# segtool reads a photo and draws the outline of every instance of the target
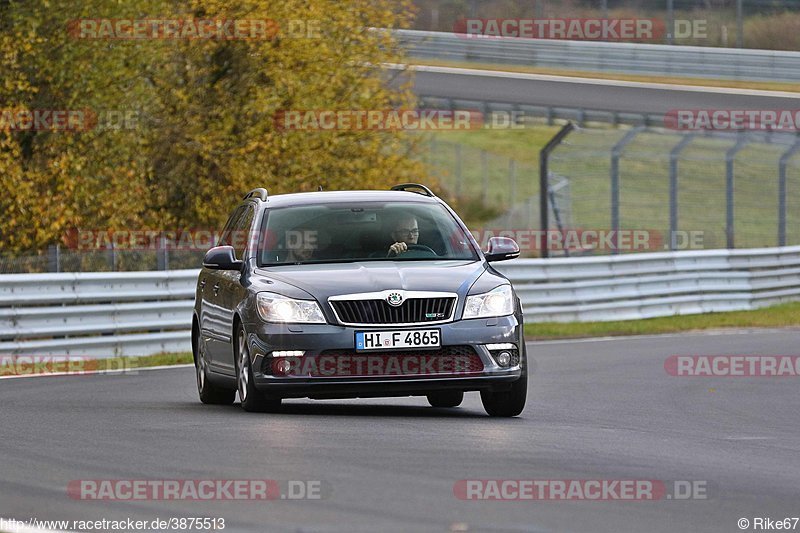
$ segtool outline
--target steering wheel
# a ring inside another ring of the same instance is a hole
[[[438,255],[433,249],[425,245],[417,244],[409,244],[411,245],[407,245],[408,249],[408,251],[413,251],[426,252],[430,253],[434,255]]]
[[[426,257],[430,255],[439,257],[438,255],[434,250],[429,247],[425,245],[417,244],[407,244],[407,251],[400,254],[392,254],[388,257],[396,257],[399,255],[416,258]]]

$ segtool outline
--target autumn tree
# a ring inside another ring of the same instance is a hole
[[[0,111],[39,110],[88,110],[98,116],[98,123],[84,131],[23,130],[0,123],[0,251],[27,251],[61,241],[69,228],[97,229],[195,227],[220,226],[241,192],[263,185],[273,193],[317,189],[383,188],[402,180],[421,179],[422,167],[409,154],[415,141],[402,131],[283,131],[275,127],[273,116],[284,110],[409,108],[415,105],[408,85],[389,84],[382,63],[403,61],[401,52],[390,34],[369,29],[400,27],[410,24],[411,8],[407,1],[268,0],[87,0],[12,0],[0,3]],[[194,38],[113,39],[98,33],[96,39],[76,31],[76,22],[87,19],[268,20],[276,24],[265,39]],[[132,118],[109,123],[109,116]]]

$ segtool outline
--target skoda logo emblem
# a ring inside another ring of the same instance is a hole
[[[389,305],[396,307],[401,305],[403,301],[403,295],[399,292],[391,292],[386,299]]]

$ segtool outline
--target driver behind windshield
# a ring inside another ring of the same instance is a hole
[[[416,245],[419,237],[419,228],[417,219],[412,215],[408,215],[396,220],[392,226],[391,237],[394,242],[389,248],[387,255],[389,257],[400,255],[408,251],[410,245]]]
[[[292,230],[286,231],[285,236],[285,244],[288,251],[284,261],[288,263],[300,263],[312,260],[319,247],[318,236],[318,232],[307,227],[298,227]]]

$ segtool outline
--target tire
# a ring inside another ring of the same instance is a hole
[[[497,417],[511,417],[518,416],[523,410],[525,406],[527,393],[527,372],[523,367],[523,372],[520,378],[513,383],[509,391],[500,391],[496,392],[488,391],[481,391],[481,399],[485,410],[490,416]]]
[[[248,346],[246,340],[246,334],[243,326],[239,324],[236,330],[235,358],[239,399],[244,410],[250,412],[272,412],[278,410],[281,404],[281,398],[277,397],[268,396],[255,388]]]
[[[193,330],[193,347],[197,386],[200,400],[203,404],[220,405],[232,405],[236,396],[236,391],[219,387],[212,384],[208,378],[208,372],[204,350],[200,345],[197,333]]]
[[[451,408],[459,406],[462,402],[464,397],[464,391],[438,391],[427,395],[428,402],[431,406],[439,408]]]

